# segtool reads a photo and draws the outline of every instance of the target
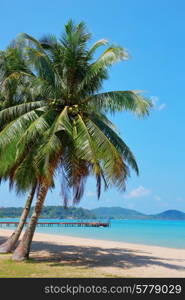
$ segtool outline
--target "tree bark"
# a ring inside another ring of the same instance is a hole
[[[31,205],[33,200],[36,188],[36,183],[32,188],[32,189],[29,195],[24,208],[17,228],[16,229],[8,239],[6,242],[0,245],[0,253],[9,253],[13,251],[19,238],[25,223],[30,210]]]
[[[28,259],[29,257],[30,248],[34,233],[36,228],[37,222],[43,206],[47,193],[48,189],[48,185],[44,183],[42,183],[41,187],[40,187],[37,200],[34,211],[31,217],[30,221],[24,234],[22,239],[13,253],[12,259],[18,261],[20,261]]]

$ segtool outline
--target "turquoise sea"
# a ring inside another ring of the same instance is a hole
[[[87,228],[83,227],[53,227],[47,228],[37,227],[37,232],[53,234],[88,238],[95,239],[107,240],[140,244],[153,245],[169,247],[174,248],[185,248],[185,221],[158,220],[111,220],[111,226],[107,228],[103,228],[101,227],[97,228],[91,227]],[[70,222],[83,221],[81,220],[66,220],[46,219],[48,220],[41,219],[40,222],[49,222],[64,221]],[[2,218],[0,221],[15,221],[19,219],[8,219]],[[3,226],[2,228],[9,228]],[[13,226],[8,229],[14,228]]]

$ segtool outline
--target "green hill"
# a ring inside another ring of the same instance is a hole
[[[151,215],[151,218],[156,219],[162,219],[164,220],[166,219],[170,220],[168,219],[173,220],[185,220],[185,213],[182,212],[177,210],[169,210],[165,211],[159,214]]]
[[[108,219],[106,218],[115,219],[151,219],[156,220],[154,219],[165,220],[185,220],[185,213],[177,210],[168,210],[158,214],[149,215],[133,210],[120,207],[101,207],[94,209],[89,210],[79,207],[70,207],[66,209],[62,206],[45,206],[42,211],[40,218],[65,219],[71,218],[78,219]],[[23,208],[19,207],[0,207],[0,216],[1,218],[5,217],[6,218],[10,217],[11,218],[20,216]],[[30,215],[33,209],[32,207]]]
[[[131,219],[143,219],[147,216],[137,211],[120,207],[98,207],[100,208],[92,209],[91,212],[97,216],[95,217],[102,218],[114,218],[118,219],[122,218]]]
[[[73,207],[65,208],[62,206],[44,206],[40,218],[66,219],[68,218],[85,219],[93,219],[97,217],[89,210],[82,208]],[[15,217],[15,218],[20,216],[23,208],[19,207],[0,207],[0,217],[8,217],[12,218]],[[31,210],[30,215],[32,214],[33,208],[32,206]]]

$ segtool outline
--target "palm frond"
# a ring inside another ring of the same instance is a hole
[[[44,101],[36,101],[34,102],[24,103],[16,105],[15,105],[11,107],[6,108],[0,111],[0,123],[2,122],[4,123],[9,122],[23,115],[24,114],[37,108],[46,108],[46,102]]]
[[[104,39],[103,39],[96,41],[91,47],[88,51],[88,55],[91,59],[92,56],[99,47],[104,46],[108,44],[108,40]]]
[[[126,51],[122,47],[116,46],[110,46],[109,48],[105,50],[101,56],[93,63],[91,65],[85,77],[82,81],[78,89],[80,90],[78,91],[83,90],[84,86],[90,83],[93,79],[97,77],[101,74],[102,70],[106,70],[109,67],[121,60],[125,60],[128,59],[128,55]]]
[[[17,147],[24,145],[35,142],[36,138],[37,140],[43,137],[45,133],[52,125],[56,116],[56,115],[53,111],[53,115],[52,116],[52,111],[47,111],[44,113],[29,125],[29,126],[21,136],[17,144]]]
[[[137,93],[134,91],[113,91],[111,92],[101,93],[90,97],[86,99],[87,102],[98,110],[98,109],[106,113],[108,112],[114,114],[115,112],[128,111],[134,112],[137,116],[142,116],[149,115],[150,108],[152,107],[152,104],[150,100]]]
[[[32,110],[16,119],[10,122],[0,133],[0,146],[2,149],[9,143],[11,143],[15,136],[15,135],[20,137],[31,123],[31,122],[35,121],[38,117],[38,114],[33,110]]]
[[[106,136],[98,126],[91,120],[87,120],[86,125],[91,136],[96,146],[96,150],[97,154],[101,160],[101,163],[103,171],[105,175],[106,181],[108,185],[113,184],[119,188],[119,189],[124,190],[125,188],[125,183],[126,179],[129,174],[129,172],[128,168],[119,152]]]
[[[123,159],[127,162],[129,166],[131,166],[138,176],[139,174],[139,169],[135,158],[131,150],[130,149],[123,140],[123,139],[120,138],[117,133],[102,120],[98,117],[94,115],[94,116],[90,118],[93,120],[93,121],[102,131],[110,141],[123,157]]]

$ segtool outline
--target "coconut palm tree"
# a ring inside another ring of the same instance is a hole
[[[66,203],[68,199],[68,192],[72,191],[74,204],[79,202],[83,195],[86,180],[89,175],[95,176],[97,185],[97,195],[100,197],[102,180],[106,189],[113,185],[124,191],[126,179],[129,175],[129,167],[135,170],[138,175],[139,170],[134,156],[130,149],[120,137],[114,126],[107,117],[106,113],[114,113],[129,110],[142,117],[149,114],[151,103],[140,94],[134,91],[118,91],[100,92],[104,80],[108,78],[108,68],[119,61],[128,59],[128,54],[122,47],[108,44],[107,40],[99,40],[88,49],[88,43],[91,37],[83,22],[77,25],[70,21],[65,27],[65,31],[59,40],[54,36],[46,36],[39,41],[25,33],[22,37],[28,42],[23,52],[27,59],[27,63],[35,76],[33,87],[35,95],[35,101],[15,105],[0,112],[0,119],[9,122],[0,133],[0,148],[6,150],[10,144],[15,145],[16,151],[16,160],[22,164],[16,164],[12,177],[16,182],[16,178],[22,178],[22,171],[32,156],[32,164],[36,167],[39,190],[35,208],[23,237],[13,255],[13,259],[20,260],[29,258],[30,246],[38,219],[49,188],[53,185],[54,175],[58,172],[62,182],[63,196]],[[100,46],[106,46],[106,49],[98,58],[94,59],[96,51]]]
[[[28,93],[30,93],[30,89],[28,87],[30,84],[30,80],[34,79],[34,75],[30,69],[27,65],[22,49],[23,45],[23,41],[12,41],[10,45],[6,49],[5,51],[0,51],[0,109],[12,106],[19,103],[23,103],[27,101],[28,97]]]
[[[32,77],[33,80],[33,75],[27,66],[21,50],[20,43],[19,45],[14,41],[8,46],[6,50],[0,52],[0,110],[22,103],[26,102],[28,98],[30,99],[30,90],[27,88]],[[29,213],[30,209],[37,185],[35,180],[32,187],[28,197],[17,227],[16,229],[7,240],[6,242],[0,245],[0,253],[6,253],[10,252],[14,249],[19,238]],[[11,144],[9,150],[2,156],[1,152],[1,158],[0,173],[1,179],[8,179],[9,176],[7,175],[10,171],[9,167],[14,162],[16,153],[12,146]],[[1,129],[7,124],[6,120],[0,120]],[[12,187],[14,181],[10,180],[11,185]],[[17,188],[17,192],[21,192],[21,189]],[[34,173],[32,172],[32,178]],[[30,184],[28,188],[30,189]]]

